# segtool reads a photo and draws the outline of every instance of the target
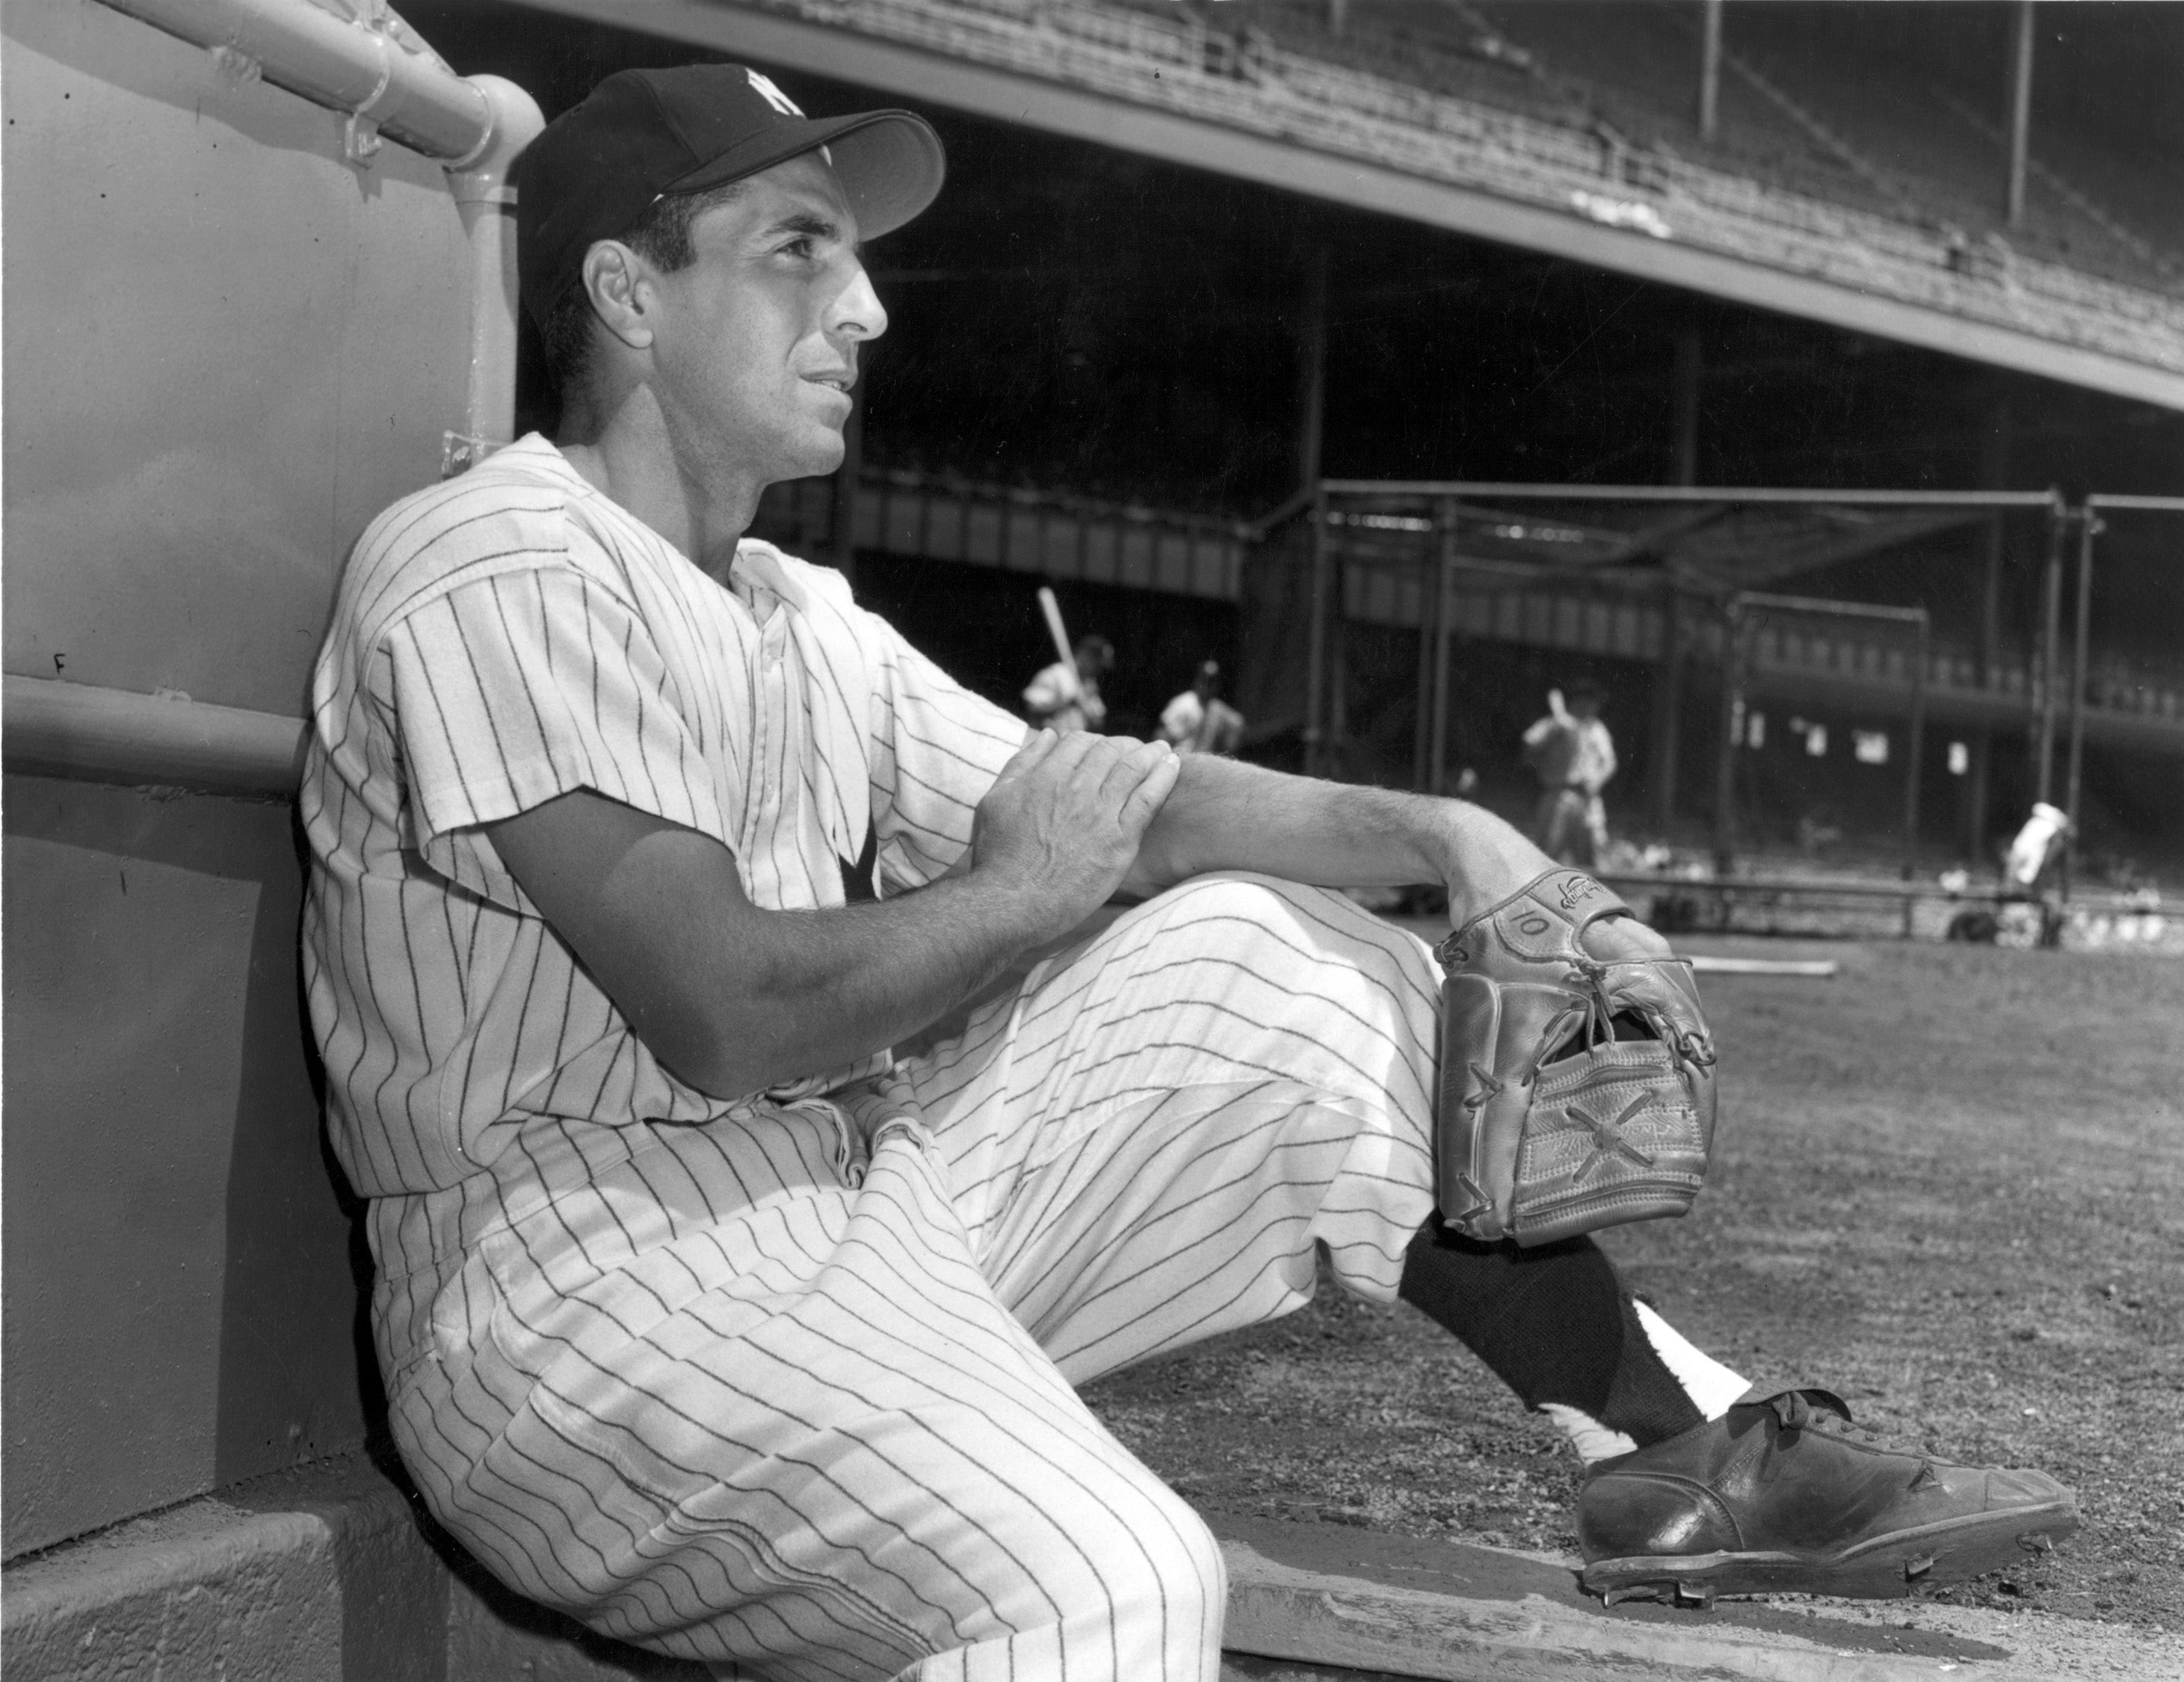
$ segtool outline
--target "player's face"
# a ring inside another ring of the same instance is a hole
[[[883,333],[888,320],[858,256],[856,225],[831,169],[816,153],[789,159],[749,180],[744,194],[699,214],[690,229],[695,260],[678,272],[657,277],[666,307],[655,344],[655,390],[682,445],[761,484],[831,471],[841,462],[860,344]]]

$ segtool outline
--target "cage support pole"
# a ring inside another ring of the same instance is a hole
[[[1976,661],[1976,681],[1982,692],[1992,692],[1999,682],[2001,582],[2006,553],[2004,515],[1998,511],[1988,516],[1984,531],[1983,571]],[[1982,722],[1970,732],[1970,761],[1964,799],[1963,847],[1965,854],[1975,865],[1987,855],[1986,839],[1991,798],[1994,728]],[[2013,415],[2007,395],[1998,395],[1992,401],[1981,448],[1981,485],[1998,492],[2007,482]]]
[[[1303,771],[1307,776],[1321,776],[1321,717],[1325,682],[1326,600],[1329,555],[1328,497],[1323,488],[1317,489],[1309,517],[1312,521],[1312,553],[1308,589],[1306,691],[1302,746]]]
[[[2036,722],[2035,767],[2036,799],[2050,803],[2053,793],[2053,750],[2057,721],[2060,632],[2059,627],[2062,558],[2066,522],[2066,513],[2059,506],[2050,512],[2048,549],[2043,573],[2039,650],[2038,715]]]
[[[1728,877],[1734,867],[1736,831],[1734,807],[1734,771],[1738,701],[1741,682],[1743,615],[1740,603],[1733,598],[1724,604],[1723,620],[1724,632],[1719,739],[1716,770],[1714,840],[1715,868],[1717,877]]]
[[[1664,596],[1661,666],[1653,702],[1648,775],[1652,797],[1652,827],[1664,838],[1673,822],[1678,772],[1685,650],[1680,599],[1672,581]],[[1687,322],[1678,328],[1674,343],[1670,476],[1674,485],[1688,487],[1696,482],[1697,432],[1703,365],[1702,341],[1696,326]],[[1718,31],[1718,6],[1708,7]]]
[[[1910,676],[1909,719],[1906,782],[1903,852],[1900,875],[1907,883],[1914,879],[1919,836],[1925,702],[1925,676],[1930,646],[1930,621],[1922,610],[1919,620]],[[1913,899],[1907,894],[1903,903],[1903,936],[1908,939],[1913,933]]]
[[[1331,560],[1328,497],[1322,481],[1329,258],[1325,245],[1315,245],[1306,262],[1300,346],[1298,414],[1298,479],[1312,496],[1312,543],[1306,716],[1302,742],[1303,771],[1308,776],[1324,775],[1323,719],[1327,693],[1327,576]]]
[[[2065,808],[2069,819],[2062,863],[2061,896],[2066,904],[2072,892],[2078,849],[2084,720],[2089,678],[2089,616],[2092,578],[2094,540],[2103,527],[2091,507],[2081,510],[2077,563],[2076,594]]]
[[[1680,593],[1672,585],[1663,595],[1662,656],[1653,713],[1650,775],[1652,827],[1663,839],[1668,836],[1674,816],[1678,773],[1683,679],[1685,658],[1683,604]]]
[[[1430,779],[1433,719],[1435,625],[1438,592],[1439,515],[1437,510],[1434,542],[1421,556],[1417,571],[1419,607],[1416,677],[1414,692],[1414,731],[1412,787],[1416,793],[1434,793]]]
[[[1435,559],[1435,596],[1432,732],[1429,792],[1438,795],[1446,791],[1448,717],[1451,691],[1451,599],[1454,573],[1458,554],[1461,517],[1456,500],[1450,498],[1443,505],[1444,523]]]
[[[1722,42],[1723,0],[1704,0],[1702,27],[1701,60],[1697,107],[1698,128],[1702,140],[1711,142],[1717,135]]]
[[[2028,164],[2031,102],[2035,46],[2035,11],[2033,0],[2019,0],[2015,9],[2010,67],[2008,148],[2003,210],[2008,225],[2016,226],[2024,214]]]

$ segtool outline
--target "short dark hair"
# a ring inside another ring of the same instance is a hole
[[[633,225],[615,237],[661,271],[673,273],[688,267],[696,258],[690,230],[702,213],[741,197],[748,185],[741,180],[693,193],[663,195],[655,199]],[[590,367],[593,346],[592,326],[594,313],[588,291],[579,278],[543,311],[539,335],[548,376],[556,393],[564,397],[585,377]]]

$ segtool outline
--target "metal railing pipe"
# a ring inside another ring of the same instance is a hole
[[[306,99],[351,116],[349,151],[357,162],[367,159],[380,133],[431,159],[465,169],[484,154],[493,135],[495,113],[488,94],[429,57],[408,51],[385,31],[343,19],[301,0],[104,0],[105,4],[219,55],[231,74],[258,75]]]
[[[103,0],[111,8],[212,52],[231,73],[259,77],[349,117],[344,150],[351,163],[368,166],[383,136],[445,165],[471,258],[470,371],[463,426],[443,433],[443,477],[460,472],[512,438],[517,337],[517,286],[510,165],[543,125],[536,101],[515,83],[491,75],[463,79],[427,53],[410,51],[385,28],[343,19],[302,0]]]
[[[303,720],[221,705],[11,674],[4,682],[4,710],[0,710],[0,754],[8,771],[62,776],[125,785],[181,788],[207,792],[285,799],[295,796],[300,778],[306,727]]]
[[[449,166],[447,179],[470,247],[471,312],[469,376],[464,432],[448,438],[443,452],[443,476],[461,471],[514,436],[519,299],[515,218],[515,192],[507,177],[515,157],[541,130],[544,121],[535,100],[518,85],[495,75],[479,75],[468,81],[487,100],[493,120],[482,151],[461,167]]]

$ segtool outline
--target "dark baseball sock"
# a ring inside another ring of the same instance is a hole
[[[1650,1340],[1608,1257],[1589,1236],[1529,1248],[1468,1239],[1444,1228],[1437,1213],[1416,1234],[1407,1251],[1399,1295],[1461,1339],[1534,1411],[1556,1405],[1574,1410],[1642,1448],[1703,1423],[1706,1417]]]

